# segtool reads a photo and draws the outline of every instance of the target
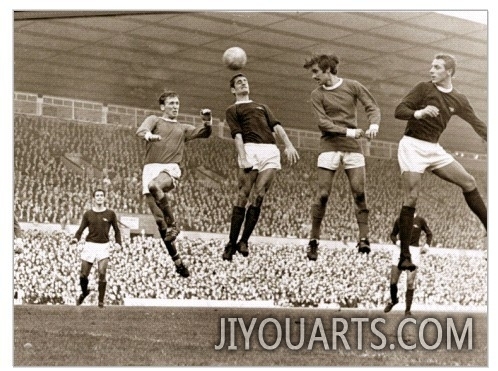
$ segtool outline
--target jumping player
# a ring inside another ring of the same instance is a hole
[[[109,233],[110,227],[113,226],[116,244],[121,245],[121,236],[115,212],[105,207],[105,191],[101,189],[96,189],[93,194],[93,200],[94,204],[91,209],[86,211],[83,215],[79,229],[78,229],[70,243],[78,243],[84,230],[88,227],[88,232],[81,255],[80,285],[82,293],[77,300],[77,305],[81,305],[90,292],[88,288],[88,277],[95,259],[98,265],[98,306],[103,309],[107,281],[106,280],[106,275],[109,258],[109,250],[110,246]]]
[[[413,253],[412,256],[412,262],[418,266],[420,262],[420,255],[426,253],[432,241],[433,235],[425,219],[419,216],[415,213],[414,215],[410,246]],[[398,289],[397,285],[402,271],[398,268],[399,256],[399,248],[395,247],[394,246],[392,254],[392,264],[390,276],[390,292],[391,300],[385,307],[384,312],[390,312],[394,305],[398,304],[398,296],[397,298]],[[417,270],[407,271],[407,286],[405,298],[406,309],[405,310],[405,315],[411,315],[411,307],[416,286],[416,274]],[[398,246],[400,245],[400,241],[398,239],[398,235],[400,230],[399,216],[395,222],[390,237],[393,243]],[[423,247],[419,248],[421,234],[422,230],[425,233],[426,241]]]
[[[299,156],[280,123],[275,117],[267,105],[254,102],[249,98],[249,85],[247,77],[242,72],[231,77],[230,84],[231,93],[235,95],[236,102],[226,109],[226,119],[236,146],[238,157],[238,189],[237,198],[232,211],[229,241],[225,248],[222,259],[230,261],[237,250],[246,258],[249,254],[248,241],[256,225],[260,215],[263,200],[275,177],[277,170],[281,169],[280,152],[276,144],[274,132],[280,137],[285,145],[285,153],[291,165],[299,161]],[[252,189],[253,195],[252,203],[245,210]],[[244,227],[240,239],[237,243],[243,223]]]
[[[395,118],[408,121],[406,127],[404,135],[399,144],[398,151],[398,158],[403,186],[403,202],[399,217],[401,250],[398,266],[400,270],[408,270],[413,271],[417,267],[411,260],[409,245],[410,245],[414,214],[424,171],[429,170],[442,179],[460,187],[467,204],[487,230],[487,208],[477,188],[475,180],[458,162],[439,145],[439,137],[445,129],[451,117],[455,114],[469,123],[476,132],[483,140],[487,141],[487,125],[477,117],[466,96],[459,92],[453,87],[452,80],[456,70],[456,61],[453,56],[446,54],[437,54],[432,62],[430,70],[431,81],[418,83],[403,99],[395,110]]]
[[[359,234],[357,247],[359,252],[368,254],[370,250],[368,216],[369,212],[365,193],[365,159],[358,139],[363,136],[372,139],[376,137],[379,129],[381,115],[379,107],[368,89],[356,80],[337,77],[339,59],[334,55],[316,55],[306,60],[303,67],[312,71],[312,77],[319,85],[311,94],[311,100],[314,113],[318,119],[318,126],[322,134],[320,142],[320,154],[317,161],[318,171],[318,194],[311,208],[311,214],[312,224],[309,244],[307,250],[307,259],[312,260],[317,260],[321,224],[324,217],[334,178],[336,171],[342,162],[349,181],[355,204],[355,212],[359,230]],[[365,109],[369,123],[369,129],[365,132],[357,126],[357,102],[361,102]]]
[[[153,115],[147,117],[136,131],[136,135],[145,140],[146,148],[142,179],[143,193],[146,197],[146,201],[154,217],[161,236],[171,257],[175,264],[176,272],[183,277],[189,277],[189,272],[178,253],[174,242],[180,231],[176,224],[175,219],[168,201],[168,193],[174,189],[180,178],[181,174],[180,164],[183,159],[185,142],[198,138],[208,138],[212,131],[212,120],[210,109],[201,109],[201,117],[204,125],[196,128],[194,125],[177,122],[180,104],[178,93],[170,91],[163,93],[159,98],[159,105],[164,114],[160,117]]]

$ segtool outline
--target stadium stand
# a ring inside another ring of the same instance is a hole
[[[83,123],[41,116],[28,116],[16,114],[14,125],[14,211],[20,221],[65,224],[78,223],[78,218],[89,205],[91,191],[98,186],[106,188],[108,207],[122,213],[147,214],[148,210],[141,195],[141,163],[144,149],[131,128],[109,125]],[[207,140],[188,143],[183,176],[179,187],[174,193],[174,206],[182,229],[226,234],[229,227],[229,215],[236,186],[235,150],[230,140],[213,137]],[[265,201],[265,208],[254,234],[262,236],[307,238],[310,229],[309,200],[313,198],[316,172],[316,154],[313,150],[300,149],[301,161],[293,167],[284,166]],[[425,215],[434,233],[433,245],[469,249],[483,249],[482,239],[475,231],[484,231],[476,217],[469,211],[459,189],[430,174],[425,174],[425,182],[418,206],[419,213]],[[398,211],[401,198],[398,166],[396,160],[367,157],[367,195],[370,212],[371,242],[376,243],[389,242],[389,231]],[[351,241],[357,237],[352,200],[348,192],[346,175],[339,171],[333,190],[335,202],[328,206],[322,229],[323,239]],[[487,193],[486,172],[470,169],[485,200]],[[218,177],[207,179],[205,169]],[[78,154],[79,163],[74,159]],[[202,167],[203,171],[195,171]]]
[[[189,265],[192,276],[187,280],[174,273],[173,264],[159,239],[139,237],[125,238],[121,247],[112,251],[109,266],[107,304],[120,305],[127,298],[234,300],[271,300],[278,306],[317,306],[321,304],[337,303],[343,307],[377,308],[383,306],[389,295],[389,285],[390,253],[385,250],[373,250],[369,257],[357,253],[352,244],[345,247],[323,248],[318,262],[309,262],[304,257],[305,247],[289,243],[275,243],[256,242],[252,246],[250,259],[236,255],[232,263],[222,261],[220,257],[225,241],[218,238],[209,240],[184,238],[178,241],[178,246]],[[14,256],[14,291],[23,293],[23,303],[74,304],[78,288],[79,245],[69,245],[70,233],[60,231],[50,232],[31,230],[26,232],[24,252]],[[447,254],[430,253],[424,256],[424,264],[420,266],[414,304],[461,305],[479,307],[487,305],[487,263],[484,258],[459,254],[449,249]],[[87,304],[96,304],[96,287],[97,279],[96,274],[91,275],[89,287],[94,291],[87,299]],[[400,296],[405,288],[400,281]]]

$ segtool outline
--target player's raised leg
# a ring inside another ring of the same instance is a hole
[[[439,177],[460,187],[462,190],[465,200],[469,207],[480,220],[486,230],[487,230],[487,208],[477,188],[476,182],[473,176],[467,172],[463,166],[458,161],[454,161],[443,167],[433,170],[433,173]]]
[[[175,186],[175,179],[166,172],[162,171],[147,185],[150,193],[154,198],[157,205],[162,212],[167,225],[167,233],[165,239],[169,241],[174,241],[180,232],[177,226],[168,198],[167,192],[171,191]]]
[[[167,250],[175,265],[177,273],[178,273],[184,277],[188,277],[189,276],[187,267],[184,264],[179,253],[178,252],[174,243],[174,241],[167,240],[167,223],[165,222],[163,213],[157,205],[154,198],[151,194],[146,194],[146,201],[153,215],[157,225],[161,238],[165,244]]]

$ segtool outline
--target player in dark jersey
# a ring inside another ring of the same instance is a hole
[[[275,117],[268,106],[250,100],[248,79],[244,74],[238,73],[231,78],[230,83],[231,92],[235,95],[236,102],[226,109],[226,121],[234,138],[238,157],[238,189],[237,198],[232,210],[229,241],[225,248],[222,259],[231,261],[234,254],[238,251],[246,258],[249,254],[248,241],[258,221],[263,200],[273,181],[277,171],[281,168],[280,157],[280,152],[276,144],[274,132],[280,137],[285,145],[285,153],[291,165],[298,161],[299,156],[280,123]],[[250,205],[246,208],[252,190],[253,198]],[[243,223],[244,227],[240,239],[237,243]]]
[[[442,179],[458,186],[462,189],[467,204],[487,230],[487,208],[478,191],[475,180],[457,161],[440,146],[438,142],[450,119],[455,114],[469,123],[476,132],[483,140],[487,141],[487,125],[477,117],[467,98],[453,87],[452,78],[456,70],[456,62],[453,56],[446,54],[437,54],[432,62],[430,70],[431,81],[418,83],[403,99],[395,110],[395,118],[408,121],[406,127],[404,135],[399,144],[398,151],[398,160],[400,165],[404,196],[400,216],[400,234],[401,252],[398,266],[402,270],[415,270],[416,266],[411,260],[409,248],[411,237],[414,213],[420,189],[423,174],[427,169]]]
[[[419,216],[415,213],[414,215],[410,246],[413,253],[412,256],[412,262],[418,265],[420,262],[420,255],[426,253],[432,241],[433,235],[425,219]],[[398,291],[398,282],[402,271],[398,268],[399,254],[399,247],[394,247],[392,252],[390,280],[390,295],[391,299],[386,306],[384,310],[386,313],[391,311],[394,305],[398,304],[398,299],[397,295]],[[417,270],[407,271],[407,284],[405,298],[406,309],[405,310],[405,315],[411,315],[411,307],[416,286],[416,274]],[[393,243],[398,246],[400,245],[400,241],[398,240],[398,236],[400,229],[399,216],[395,222],[390,237]],[[425,233],[426,241],[423,247],[419,248],[420,240],[422,231]]]
[[[370,250],[368,216],[369,212],[365,193],[365,159],[358,139],[363,136],[372,139],[376,137],[379,129],[381,115],[379,107],[368,89],[356,80],[341,78],[337,76],[337,66],[340,60],[334,55],[316,55],[305,61],[303,68],[311,70],[313,79],[320,85],[311,94],[311,100],[314,114],[318,119],[318,126],[322,134],[320,141],[320,154],[317,161],[318,171],[318,194],[311,207],[311,214],[312,224],[307,252],[307,259],[312,260],[317,260],[321,224],[324,217],[334,178],[336,171],[342,163],[349,181],[355,204],[355,212],[359,230],[358,242],[357,247],[359,252],[368,254]],[[358,127],[357,118],[357,104],[358,100],[364,106],[369,124],[369,130],[364,131]]]
[[[112,225],[115,237],[115,243],[121,246],[121,234],[118,225],[117,217],[114,211],[106,208],[104,204],[105,200],[105,191],[101,189],[96,189],[93,194],[93,198],[94,204],[91,209],[86,211],[83,215],[81,223],[72,240],[71,243],[78,243],[84,230],[88,227],[88,232],[81,255],[80,285],[82,292],[77,301],[77,305],[81,305],[90,292],[88,288],[88,277],[93,264],[96,259],[98,266],[98,307],[104,308],[104,300],[107,282],[106,275],[109,258],[109,250],[110,246],[109,231]]]
[[[159,98],[159,105],[164,114],[160,117],[153,115],[147,117],[137,130],[136,135],[145,140],[146,144],[146,149],[142,179],[142,191],[146,198],[147,203],[154,217],[161,236],[171,257],[175,264],[176,272],[183,277],[189,277],[189,272],[176,248],[174,241],[179,233],[171,207],[168,201],[168,193],[174,189],[181,176],[180,164],[183,159],[185,142],[198,138],[206,138],[210,136],[212,131],[212,122],[211,111],[207,109],[200,110],[203,126],[199,127],[189,124],[177,122],[180,104],[179,97],[175,92],[169,91],[163,93]]]

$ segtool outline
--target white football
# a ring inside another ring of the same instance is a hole
[[[246,53],[242,48],[238,47],[231,47],[226,50],[223,55],[223,62],[225,66],[232,70],[238,70],[244,67],[247,61],[247,57]]]

